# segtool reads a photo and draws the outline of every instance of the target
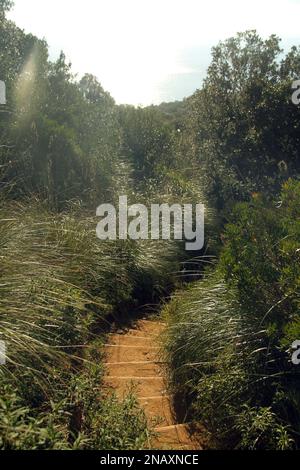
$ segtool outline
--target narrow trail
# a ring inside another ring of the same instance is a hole
[[[188,424],[178,422],[172,406],[173,400],[168,394],[163,364],[159,356],[159,337],[166,325],[159,321],[139,320],[134,328],[129,329],[124,332],[123,330],[109,335],[109,343],[105,346],[106,352],[106,367],[105,386],[113,388],[120,398],[128,392],[130,385],[134,385],[134,391],[151,427],[155,427],[155,435],[151,443],[152,448],[168,450],[198,450],[203,448],[204,436],[204,430],[193,427]],[[203,439],[200,438],[203,431]]]

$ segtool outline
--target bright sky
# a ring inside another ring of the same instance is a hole
[[[73,71],[80,76],[87,72],[96,75],[103,86],[115,99],[118,103],[125,103],[145,105],[180,99],[191,94],[200,86],[210,60],[210,51],[212,46],[238,32],[248,29],[256,29],[263,37],[275,33],[283,39],[283,45],[287,47],[300,44],[300,0],[83,0],[15,0],[15,8],[9,15],[19,26],[41,38],[45,38],[49,45],[52,60],[63,50],[73,65]]]

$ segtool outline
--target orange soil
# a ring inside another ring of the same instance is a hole
[[[165,326],[162,322],[157,321],[139,320],[134,328],[110,335],[109,344],[106,345],[106,368],[107,374],[105,378],[105,386],[112,387],[116,392],[117,396],[122,397],[128,392],[130,385],[134,385],[134,389],[141,406],[144,410],[150,426],[155,426],[155,436],[152,440],[151,447],[157,449],[171,450],[177,449],[198,450],[203,448],[203,443],[206,439],[204,430],[199,425],[196,429],[187,423],[178,423],[172,406],[173,400],[168,394],[162,363],[159,356],[159,337]]]

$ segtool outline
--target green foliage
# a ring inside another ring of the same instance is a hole
[[[75,81],[63,52],[55,63],[48,62],[48,49],[45,42],[25,33],[6,19],[2,19],[0,26],[0,41],[1,79],[5,81],[7,89],[7,105],[0,115],[0,164],[5,170],[2,184],[8,185],[10,197],[18,197],[34,193],[48,199],[52,206],[61,209],[71,199],[81,199],[86,203],[95,205],[108,196],[112,183],[111,178],[117,161],[120,145],[120,130],[117,123],[116,107],[112,98],[102,88],[94,76],[85,75],[79,83]]]
[[[279,202],[272,202],[258,194],[253,195],[251,202],[238,204],[233,211],[231,223],[227,225],[223,239],[225,243],[217,272],[178,294],[166,309],[169,326],[165,349],[171,368],[171,379],[174,387],[185,395],[191,415],[205,421],[225,446],[247,448],[286,449],[293,445],[299,445],[299,371],[291,362],[291,344],[299,338],[299,261],[297,256],[299,245],[299,182],[290,180],[284,184]],[[221,281],[223,274],[227,284]]]
[[[0,0],[0,13],[5,12],[11,9],[13,5],[14,2],[11,0]]]
[[[130,106],[119,106],[119,121],[122,129],[123,141],[123,150],[129,157],[133,163],[134,170],[138,179],[152,177],[158,173],[157,168],[161,163],[167,167],[171,165],[173,161],[173,134],[172,129],[168,123],[163,119],[163,114],[153,107],[136,109]]]
[[[179,101],[169,102],[168,103],[164,102],[157,106],[160,111],[161,111],[165,118],[172,126],[177,132],[181,131],[184,125],[186,110],[186,100],[184,99],[183,101]]]
[[[65,436],[62,430],[58,426],[54,424],[55,420],[54,414],[42,415],[37,418],[32,416],[29,409],[20,399],[12,389],[11,387],[1,385],[0,413],[0,450],[37,450],[53,448],[55,449],[64,448]]]
[[[295,408],[291,409],[292,397],[287,399],[285,385],[291,392],[294,387],[272,369],[272,361],[265,349],[266,332],[253,321],[251,314],[246,314],[237,299],[236,291],[228,288],[218,273],[206,275],[205,280],[196,282],[186,289],[177,293],[166,307],[164,312],[168,327],[164,343],[164,351],[169,364],[170,378],[174,393],[183,397],[187,411],[187,419],[204,422],[217,440],[217,446],[224,448],[241,448],[287,449],[294,445],[293,433],[289,423],[295,424],[297,402],[294,402]]]
[[[100,366],[86,364],[76,375],[66,374],[63,381],[56,381],[56,393],[52,400],[40,409],[31,409],[29,405],[16,394],[11,385],[1,384],[0,415],[0,450],[134,450],[148,447],[150,434],[144,413],[139,407],[135,398],[131,391],[123,400],[119,400],[113,395],[103,395],[101,388],[101,381],[102,371]],[[99,343],[95,347],[99,351]]]
[[[288,450],[292,448],[293,444],[293,440],[290,438],[286,428],[279,422],[274,412],[269,408],[261,408],[257,409],[246,406],[244,412],[239,415],[238,420],[237,427],[242,435],[242,439],[239,448],[244,449],[256,450],[259,449],[270,450],[274,449],[283,450]]]
[[[283,186],[279,201],[272,201],[260,194],[254,194],[250,203],[240,203],[234,208],[230,222],[226,227],[223,238],[224,244],[217,273],[192,286],[184,292],[178,294],[166,309],[169,326],[165,350],[171,366],[171,379],[173,386],[185,396],[190,415],[205,421],[224,446],[252,449],[287,449],[299,444],[298,436],[300,423],[299,408],[299,370],[291,364],[291,345],[299,336],[299,282],[300,278],[298,252],[300,242],[299,205],[300,185],[298,181],[288,180]],[[220,281],[219,277],[224,275],[227,285]]]
[[[267,203],[259,195],[254,198],[250,204],[240,204],[235,208],[232,218],[232,222],[226,228],[225,234],[226,244],[222,254],[221,261],[226,278],[229,282],[237,286],[240,300],[245,307],[254,309],[257,321],[270,328],[270,334],[282,341],[282,330],[287,329],[290,339],[292,328],[296,335],[299,316],[299,286],[300,275],[298,257],[298,250],[300,239],[299,211],[298,202],[300,183],[289,179],[284,185],[279,204]]]
[[[102,243],[95,237],[95,220],[80,208],[75,206],[66,213],[54,214],[39,202],[32,200],[25,203],[12,203],[1,206],[1,262],[0,339],[6,343],[7,353],[6,365],[0,367],[0,382],[3,389],[1,407],[1,448],[26,449],[88,448],[118,449],[141,448],[148,443],[148,433],[145,418],[131,393],[122,403],[113,397],[105,397],[101,388],[102,367],[101,342],[93,343],[95,339],[94,331],[101,329],[101,321],[107,321],[109,315],[119,313],[123,315],[144,296],[151,299],[155,288],[160,295],[166,280],[166,268],[163,259],[167,254],[166,248],[159,261],[154,259],[154,253],[149,253],[149,261],[143,248],[144,261],[138,259],[136,250],[143,250],[130,244]],[[76,425],[77,412],[83,416]]]
[[[274,34],[265,40],[261,39],[255,31],[247,31],[225,41],[214,48],[212,52],[213,57],[203,87],[188,99],[187,107],[188,111],[187,132],[194,135],[195,157],[203,167],[206,179],[205,190],[212,204],[226,213],[233,202],[248,199],[251,192],[264,191],[274,195],[284,180],[299,173],[299,108],[291,103],[291,88],[292,80],[299,76],[299,49],[294,48],[281,60],[280,40]]]
[[[249,203],[241,203],[236,206],[232,215],[232,222],[226,226],[225,235],[226,246],[222,254],[221,263],[224,268],[227,282],[233,281],[238,288],[240,299],[244,304],[254,308],[259,316],[259,310],[266,311],[280,300],[281,296],[279,289],[280,267],[279,259],[281,246],[279,242],[285,235],[284,229],[281,223],[281,211],[273,204],[267,203],[258,195]]]
[[[147,421],[144,413],[139,406],[134,394],[130,393],[120,403],[113,394],[101,402],[100,406],[96,403],[94,409],[95,414],[93,417],[90,410],[89,416],[91,420],[91,438],[92,443],[89,448],[96,450],[100,449],[107,450],[141,450],[149,446],[150,440],[150,432],[147,426]]]

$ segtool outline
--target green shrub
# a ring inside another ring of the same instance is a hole
[[[96,237],[95,231],[96,221],[81,210],[74,208],[66,214],[53,214],[40,202],[32,200],[24,204],[16,203],[2,204],[0,208],[1,261],[0,276],[0,339],[6,343],[7,356],[6,364],[0,367],[0,385],[4,387],[2,407],[2,448],[55,448],[59,446],[70,447],[69,437],[71,430],[68,415],[74,399],[73,394],[69,397],[75,379],[79,374],[79,388],[83,387],[83,375],[79,373],[86,360],[84,352],[94,339],[93,330],[112,313],[122,306],[133,302],[133,291],[136,280],[130,268],[131,248],[129,244],[101,243]],[[93,396],[95,416],[96,404],[99,409],[97,416],[99,422],[101,411],[105,414],[109,412],[113,423],[124,414],[124,438],[123,448],[134,438],[138,443],[142,433],[138,426],[139,414],[133,401],[119,404],[117,400],[105,401],[99,388],[97,399],[95,389],[90,389],[92,381],[90,376],[86,384]],[[90,416],[90,429],[85,429],[89,436],[89,447],[105,441],[106,433],[101,437],[91,434],[95,417]],[[136,421],[129,436],[125,427],[131,409],[131,419]],[[89,403],[85,394],[85,407]],[[101,374],[98,379],[101,386]]]
[[[66,430],[60,427],[55,424],[55,410],[51,409],[52,413],[42,414],[37,417],[33,416],[30,409],[17,395],[10,386],[3,386],[1,385],[0,413],[0,450],[31,450],[53,448],[63,448],[66,444]]]
[[[250,204],[240,204],[235,208],[231,222],[226,228],[225,235],[226,243],[221,258],[221,265],[226,281],[237,288],[239,299],[246,310],[252,309],[253,321],[259,323],[268,329],[270,337],[275,345],[287,346],[287,341],[298,339],[299,325],[300,273],[298,255],[298,250],[300,242],[300,225],[299,221],[300,211],[298,206],[300,187],[300,183],[290,179],[283,187],[279,203],[265,201],[261,196],[257,195]]]
[[[255,450],[259,449],[270,450],[274,449],[283,450],[287,450],[293,447],[293,442],[288,433],[287,428],[282,425],[271,408],[251,408],[245,404],[244,411],[238,416],[237,425],[237,429],[241,432],[242,439],[239,445],[240,449],[246,449]]]
[[[64,380],[56,384],[56,395],[49,403],[45,403],[41,409],[33,409],[23,400],[17,394],[10,385],[1,384],[0,415],[0,450],[7,450],[133,450],[149,447],[150,433],[144,413],[139,407],[134,395],[130,392],[123,400],[119,400],[113,395],[104,395],[101,386],[102,370],[101,366],[87,365],[75,374],[65,375]]]
[[[291,405],[293,401],[286,401],[286,378],[275,372],[266,346],[267,340],[267,333],[252,317],[251,313],[245,312],[238,299],[236,289],[226,287],[219,270],[176,294],[170,304],[165,307],[165,316],[168,326],[164,344],[164,349],[169,366],[170,377],[174,393],[183,397],[187,408],[187,418],[203,422],[213,434],[221,447],[230,448],[245,447],[282,448],[286,441],[287,449],[291,445],[293,434],[289,426],[293,424],[291,416],[297,421],[295,411]],[[257,410],[257,416],[263,407],[272,407],[272,411],[276,416],[277,427],[282,431],[278,440],[268,433],[256,444],[259,434],[259,430],[246,434],[242,424],[246,405]],[[292,382],[288,388],[293,391]]]
[[[170,365],[171,380],[176,392],[180,391],[186,398],[190,415],[205,422],[225,446],[255,448],[290,448],[292,440],[298,445],[300,424],[299,406],[300,394],[298,369],[291,364],[291,343],[299,338],[299,294],[300,278],[298,252],[300,244],[299,202],[300,182],[289,180],[283,187],[280,201],[272,202],[255,193],[250,203],[240,203],[235,207],[230,224],[226,226],[224,238],[225,244],[216,273],[208,276],[176,295],[165,309],[169,326],[165,349]]]

